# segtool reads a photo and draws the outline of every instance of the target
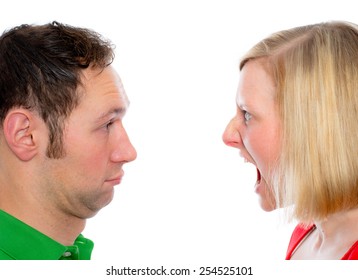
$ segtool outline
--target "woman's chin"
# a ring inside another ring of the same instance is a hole
[[[266,212],[270,212],[276,209],[275,205],[273,203],[266,200],[262,200],[260,197],[259,202],[259,204],[262,210],[264,210]]]
[[[263,178],[259,178],[261,179],[256,182],[255,188],[255,192],[258,196],[259,200],[259,204],[263,211],[270,212],[276,209],[276,203],[273,195],[270,188],[268,186]]]

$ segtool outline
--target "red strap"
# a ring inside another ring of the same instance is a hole
[[[358,241],[356,241],[350,249],[342,258],[342,260],[358,260]]]
[[[302,224],[298,224],[295,228],[292,234],[288,247],[286,255],[286,260],[290,260],[293,252],[307,234],[313,229],[314,225],[312,225],[306,226]]]

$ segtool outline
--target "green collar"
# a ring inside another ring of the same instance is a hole
[[[92,241],[83,237],[82,235],[79,235],[72,246],[64,246],[14,217],[5,212],[0,210],[0,259],[35,260],[89,260],[94,245]]]

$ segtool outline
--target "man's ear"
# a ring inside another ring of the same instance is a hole
[[[24,109],[13,109],[8,112],[3,124],[4,135],[6,140],[9,147],[12,151],[20,160],[24,161],[28,161],[32,159],[38,152],[38,148],[37,144],[34,140],[33,134],[36,127],[36,120],[32,112],[28,110]]]

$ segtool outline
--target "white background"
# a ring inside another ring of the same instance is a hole
[[[228,121],[235,114],[235,95],[239,76],[238,65],[239,59],[251,46],[271,33],[286,28],[329,20],[343,20],[358,22],[355,1],[261,1],[257,0],[239,1],[218,0],[214,1],[158,1],[121,0],[115,1],[68,0],[58,1],[16,1],[12,0],[1,4],[0,31],[24,23],[46,23],[54,20],[73,25],[91,28],[101,33],[116,45],[116,58],[114,64],[121,77],[131,103],[125,122],[128,133],[138,153],[138,159],[124,167],[126,174],[121,186],[117,186],[114,201],[88,222],[84,234],[95,242],[92,265],[84,264],[85,269],[77,271],[78,265],[69,267],[81,276],[92,271],[97,279],[105,279],[105,268],[130,266],[134,268],[157,267],[164,265],[168,267],[186,267],[199,270],[199,266],[251,266],[256,269],[256,279],[285,276],[306,275],[303,270],[288,266],[283,260],[294,223],[286,224],[279,211],[266,213],[259,208],[253,186],[256,180],[255,167],[242,163],[237,150],[224,146],[221,136]],[[16,270],[18,274],[29,275],[27,269],[39,276],[37,269],[39,264],[25,265],[25,270]],[[323,263],[317,273],[325,275],[327,263]],[[130,279],[152,279],[144,276]],[[14,265],[9,263],[8,270],[13,269]]]

